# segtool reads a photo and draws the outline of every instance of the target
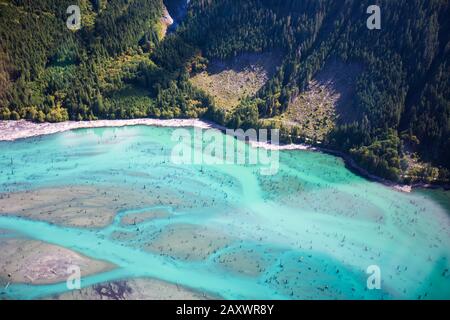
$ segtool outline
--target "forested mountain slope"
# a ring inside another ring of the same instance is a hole
[[[368,15],[366,11],[371,1],[350,1],[312,0],[296,1],[254,0],[239,2],[228,0],[213,1],[193,1],[190,18],[185,24],[184,37],[200,46],[207,57],[218,57],[225,58],[243,51],[263,51],[282,48],[285,54],[285,59],[278,73],[260,92],[254,103],[260,117],[270,117],[284,112],[292,99],[306,89],[308,82],[331,59],[339,59],[345,62],[357,62],[363,66],[363,71],[358,80],[353,105],[347,106],[358,115],[358,121],[338,125],[324,142],[329,145],[350,152],[368,169],[372,172],[395,179],[407,164],[401,162],[405,149],[413,148],[420,151],[423,158],[447,167],[450,165],[450,141],[449,50],[449,2],[444,0],[376,1],[381,8],[382,30],[369,30],[366,25]],[[297,130],[293,136],[302,135]]]
[[[369,30],[366,24],[368,7],[375,3],[367,0],[244,0],[191,0],[184,22],[175,33],[161,39],[157,30],[163,6],[162,0],[126,1],[81,1],[86,23],[81,31],[72,32],[64,28],[66,18],[64,0],[55,5],[53,1],[0,0],[0,36],[2,43],[0,54],[0,106],[3,119],[26,117],[36,120],[57,121],[67,119],[121,118],[149,116],[166,117],[206,117],[231,127],[254,127],[267,125],[267,120],[284,114],[292,102],[307,89],[310,82],[330,61],[360,66],[361,70],[357,77],[353,96],[344,107],[354,115],[351,121],[339,121],[320,143],[351,154],[359,164],[371,172],[395,180],[447,180],[450,166],[450,94],[449,90],[450,62],[449,0],[375,0],[381,9],[381,30]],[[281,54],[282,62],[274,76],[255,95],[242,100],[239,106],[230,112],[216,107],[213,98],[190,84],[189,77],[205,69],[209,60],[230,58],[246,52],[271,52],[275,50]],[[286,140],[316,142],[298,127],[268,122],[273,126],[280,126]]]
[[[153,116],[173,117],[182,115],[182,111],[175,107],[174,101],[165,101],[174,94],[165,94],[165,89],[176,91],[176,85],[169,86],[166,72],[154,64],[150,58],[151,54],[162,39],[162,28],[163,4],[162,0],[85,0],[79,1],[82,28],[77,31],[70,31],[66,26],[66,21],[70,15],[65,12],[74,1],[64,0],[59,1],[49,0],[38,1],[24,0],[0,0],[0,117],[4,119],[14,119],[25,118],[36,121],[88,120],[99,118],[131,118]],[[197,105],[205,98],[199,93],[196,101]],[[189,115],[196,116],[195,107]],[[158,82],[164,83],[155,89]]]

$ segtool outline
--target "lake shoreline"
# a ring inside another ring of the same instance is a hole
[[[141,119],[113,120],[70,121],[55,123],[36,123],[25,120],[0,120],[0,141],[11,141],[54,134],[78,129],[136,126],[142,125],[146,126],[186,128],[193,127],[203,129],[216,129],[225,132],[228,128],[210,121],[195,119],[162,119],[145,118]],[[322,147],[317,147],[305,144],[285,144],[275,145],[265,142],[260,142],[248,141],[254,148],[263,148],[271,150],[304,150],[321,152],[342,158],[347,168],[353,172],[371,181],[380,183],[401,192],[412,192],[413,189],[436,189],[443,188],[446,190],[450,189],[449,185],[438,185],[422,183],[416,183],[411,185],[399,184],[371,174],[361,167],[348,155],[342,152]]]

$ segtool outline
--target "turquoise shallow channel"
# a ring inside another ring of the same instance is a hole
[[[113,270],[82,277],[81,285],[85,287],[112,280],[136,278],[153,278],[228,299],[450,299],[450,214],[449,193],[439,190],[416,190],[411,193],[403,193],[355,175],[347,169],[340,158],[312,151],[281,151],[279,172],[274,175],[262,175],[257,165],[175,165],[171,160],[173,128],[134,126],[135,127],[82,129],[52,135],[0,143],[0,192],[3,197],[19,192],[83,187],[96,188],[126,195],[125,205],[117,206],[114,216],[102,226],[84,227],[67,224],[63,221],[25,217],[18,214],[0,214],[0,228],[22,236],[67,248],[91,258],[107,261],[116,266]],[[5,290],[8,298],[19,299],[43,298],[67,292],[66,282],[45,285],[13,283]],[[367,267],[377,265],[381,272],[381,290],[369,290],[367,286]],[[94,206],[95,199],[77,206]],[[124,223],[127,218],[135,222]]]

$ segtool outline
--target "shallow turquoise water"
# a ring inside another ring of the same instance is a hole
[[[0,228],[15,231],[27,237],[60,245],[91,257],[112,262],[119,267],[115,270],[82,278],[82,285],[87,286],[109,280],[138,277],[152,277],[233,299],[397,299],[450,298],[450,219],[448,198],[432,191],[416,191],[410,194],[401,193],[359,177],[347,170],[339,158],[310,151],[284,151],[280,153],[280,169],[275,176],[263,176],[258,165],[174,165],[170,157],[172,148],[171,133],[175,129],[137,126],[122,128],[83,129],[49,136],[0,143],[0,192],[5,193],[49,187],[89,185],[144,190],[152,199],[168,189],[178,195],[176,201],[146,208],[130,202],[128,208],[119,212],[111,225],[101,229],[73,228],[15,217],[0,216]],[[184,260],[144,250],[143,243],[151,242],[155,235],[177,224],[203,226],[232,238],[232,243],[217,250],[203,261]],[[44,297],[66,291],[66,283],[51,285],[34,285],[14,284],[8,287],[7,296],[24,299]],[[259,255],[265,267],[259,275],[245,275],[220,263],[223,256],[238,253],[238,261],[250,252]],[[169,217],[144,221],[136,226],[121,225],[121,219],[128,214],[137,214],[162,208],[171,213]],[[380,266],[382,290],[368,290],[366,269],[372,265]],[[127,232],[135,236],[121,239],[113,236],[118,231]]]

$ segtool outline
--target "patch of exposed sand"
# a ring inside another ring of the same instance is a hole
[[[0,141],[13,141],[19,139],[51,134],[68,131],[73,129],[88,128],[115,127],[133,126],[140,125],[167,127],[195,127],[205,129],[215,128],[221,130],[225,128],[222,126],[197,119],[153,119],[146,118],[142,119],[120,120],[106,120],[84,121],[70,121],[55,123],[36,123],[24,120],[15,121],[9,120],[8,121],[2,120],[0,122]]]
[[[221,125],[207,121],[196,119],[146,119],[118,120],[105,120],[85,121],[79,122],[71,121],[56,123],[35,123],[24,120],[13,121],[11,120],[0,120],[0,141],[12,141],[20,139],[53,134],[77,129],[86,128],[120,127],[141,125],[167,127],[192,127],[206,130],[211,129],[219,130],[225,132],[227,128]],[[250,141],[251,145],[256,148],[263,148],[269,150],[303,150],[314,149],[309,146],[301,144],[277,145],[266,142]],[[134,173],[138,175],[141,173]]]
[[[197,300],[214,299],[218,298],[208,294],[196,292],[181,286],[153,279],[132,279],[128,280],[123,280],[101,283],[85,288],[64,293],[60,295],[49,297],[46,299],[71,300]]]
[[[35,240],[12,238],[0,238],[0,283],[12,283],[50,284],[65,281],[70,274],[68,268],[74,265],[79,266],[81,270],[81,276],[85,276],[110,270],[115,267],[107,262],[92,259],[65,248]]]
[[[264,252],[264,255],[256,250],[252,249],[239,248],[239,249],[234,250],[220,254],[219,256],[214,258],[215,262],[220,264],[221,266],[227,270],[249,276],[257,277],[263,274],[266,270],[271,264],[275,263],[276,258],[272,257],[269,252]]]
[[[135,225],[149,220],[158,219],[168,218],[171,214],[171,213],[165,210],[161,209],[156,209],[158,210],[153,210],[148,212],[138,213],[129,214],[125,216],[121,219],[121,224],[124,225]]]
[[[188,260],[204,260],[219,249],[229,245],[233,240],[219,231],[200,226],[187,224],[178,224],[176,225],[171,225],[161,231],[154,240],[148,243],[145,248],[147,250],[164,255],[170,256],[177,259]]]
[[[109,225],[118,211],[129,208],[130,204],[143,207],[158,204],[162,201],[173,201],[173,197],[169,194],[158,195],[159,199],[153,198],[149,192],[145,193],[141,190],[134,190],[113,188],[84,186],[66,186],[68,187],[50,188],[45,188],[29,191],[0,194],[0,215],[15,216],[49,222],[66,226],[99,228]]]

